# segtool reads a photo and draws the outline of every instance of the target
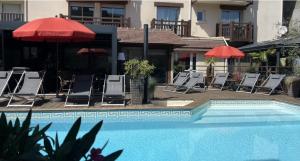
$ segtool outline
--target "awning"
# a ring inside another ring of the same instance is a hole
[[[176,35],[173,31],[167,30],[149,29],[149,36],[148,38],[149,44],[171,45],[174,45],[181,46],[185,44],[182,40],[181,37]],[[119,42],[125,44],[143,44],[144,42],[144,31],[143,29],[125,28],[118,28],[117,30]]]
[[[239,49],[245,52],[252,52],[261,50],[265,50],[271,48],[291,47],[293,46],[300,45],[300,36],[296,36],[298,37],[290,38],[282,38],[277,40],[267,41],[255,43],[248,45],[240,47]]]
[[[188,38],[182,38],[183,43],[187,45],[185,45],[174,49],[175,52],[191,52],[195,53],[196,52],[203,53],[217,46],[226,45],[223,38],[218,37],[214,38],[209,38],[195,37],[192,37]]]

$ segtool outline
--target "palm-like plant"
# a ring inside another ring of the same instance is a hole
[[[207,76],[212,76],[213,74],[213,66],[215,63],[216,62],[214,58],[209,58],[207,59],[206,60],[206,64],[208,64],[206,74],[207,72]]]
[[[261,65],[262,67],[262,63],[266,63],[266,71],[268,71],[268,67],[269,65],[268,61],[268,57],[274,55],[276,51],[276,49],[272,48],[269,49],[264,51],[256,52],[249,53],[249,54],[254,62],[258,63],[260,67]]]

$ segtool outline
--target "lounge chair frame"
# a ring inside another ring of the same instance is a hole
[[[89,94],[87,95],[82,95],[83,96],[87,96],[88,98],[88,100],[86,104],[69,104],[68,102],[72,93],[71,92],[73,91],[73,87],[72,89],[74,82],[75,84],[76,79],[76,75],[73,75],[72,77],[72,81],[70,83],[68,93],[67,93],[65,102],[64,106],[67,107],[86,107],[90,106],[90,102],[93,89],[93,85],[94,75],[90,75],[91,79],[90,89],[89,90]],[[75,97],[77,96],[78,97],[81,95],[77,95]]]
[[[125,75],[117,75],[123,78],[122,81],[123,91],[122,89],[123,94],[122,98],[112,99],[114,98],[107,98],[105,92],[107,87],[106,83],[107,85],[107,81],[108,77],[109,76],[105,75],[105,78],[103,86],[102,98],[101,102],[101,106],[125,106],[126,104],[126,84]],[[104,103],[104,99],[113,100],[123,100],[123,103],[121,104],[114,104]]]
[[[10,88],[8,84],[10,80],[13,73],[12,69],[11,71],[3,71],[1,72],[6,72],[7,73],[7,77],[3,88],[0,92],[0,96],[3,97],[5,96],[3,95],[5,90],[6,90],[7,87],[9,91],[9,94],[11,92]]]
[[[217,85],[213,83],[217,80],[216,79],[217,75],[220,74],[225,74],[226,79],[225,79],[224,83],[220,84],[216,84],[221,86],[220,87],[219,89],[217,88],[208,88],[208,90],[221,90],[222,91],[226,83],[229,76],[229,75],[228,71],[227,73],[216,73],[216,74],[212,80],[209,86],[212,87],[214,87],[214,85]]]
[[[194,73],[199,73],[202,78],[201,81],[199,78],[195,78],[191,77],[193,73],[192,73],[189,75],[190,77],[186,82],[184,85],[176,87],[176,93],[180,93],[185,94],[193,90],[197,91],[201,91],[201,92],[206,90],[205,85],[205,78],[203,73],[201,72],[196,72]],[[187,87],[186,84],[192,79],[199,79],[198,81],[193,83],[192,86],[193,87]],[[178,91],[181,90],[183,90],[181,89],[186,89],[182,92]],[[201,88],[201,85],[203,85],[203,88]],[[197,87],[198,86],[200,87]]]
[[[260,76],[259,72],[258,74],[256,73],[245,73],[244,77],[243,78],[238,86],[236,90],[236,92],[251,93],[253,93],[254,90],[257,82]],[[255,79],[253,80],[254,82],[252,86],[245,85],[243,84],[246,80],[247,78],[247,74],[249,77],[249,74],[253,75],[251,74],[255,75]],[[240,89],[244,87],[249,87],[250,89],[250,91],[249,92],[244,90],[242,90]]]
[[[23,71],[23,72],[13,92],[12,94],[11,92],[11,96],[7,105],[7,107],[28,107],[32,108],[36,100],[36,98],[40,97],[40,98],[44,99],[44,90],[42,84],[44,80],[44,78],[46,71],[42,71],[38,72],[40,76],[40,80],[41,79],[38,85],[37,92],[36,90],[34,94],[19,94],[18,95],[17,90],[19,90],[24,87],[22,87],[20,88],[21,83],[26,75],[26,73],[35,72],[33,71]],[[17,97],[27,101],[27,102],[29,101],[33,102],[30,104],[11,104],[11,100],[12,101],[14,97]],[[42,95],[38,95],[39,91],[41,91]],[[31,98],[25,98],[27,97],[33,97]],[[24,82],[23,83],[24,85]]]
[[[264,81],[260,86],[256,86],[255,94],[256,92],[256,94],[271,95],[276,89],[276,88],[280,87],[281,91],[283,89],[282,85],[282,81],[285,77],[287,75],[275,74],[270,74]],[[277,85],[276,83],[276,87],[274,86],[273,88],[265,87],[264,87],[273,75],[276,75],[281,77],[277,79],[279,79]],[[267,93],[265,92],[258,92],[259,88],[260,89],[270,90],[271,91]]]
[[[176,87],[177,88],[178,86],[182,86],[185,82],[186,84],[186,82],[189,78],[190,74],[191,73],[186,71],[184,72],[180,72],[173,78],[172,83],[173,84],[167,84],[167,85],[164,89],[163,91],[172,92],[176,92]],[[186,73],[187,74],[181,85],[173,85],[175,84],[173,83],[177,80],[181,73]],[[170,87],[174,87],[175,89],[173,90],[167,88]]]

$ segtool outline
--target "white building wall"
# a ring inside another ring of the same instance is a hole
[[[276,39],[278,35],[278,29],[281,23],[282,23],[283,9],[283,1],[281,0],[261,0],[257,1],[253,1],[253,4],[248,7],[244,12],[243,17],[243,21],[246,22],[252,22],[254,26],[254,42],[259,42]]]
[[[126,17],[130,17],[131,19],[131,26],[137,28],[142,28],[144,23],[150,25],[152,19],[157,17],[157,8],[154,4],[154,2],[166,2],[179,3],[183,3],[183,7],[180,10],[179,16],[179,20],[185,20],[185,21],[190,19],[191,0],[131,0],[126,6]]]
[[[192,30],[191,32],[193,36],[208,37],[212,37],[216,36],[216,25],[219,21],[220,23],[221,12],[221,8],[220,10],[219,4],[208,4],[196,3],[198,4],[194,4],[192,8],[191,21]],[[205,21],[203,22],[197,22],[197,12],[199,11],[203,11],[205,15]]]
[[[53,17],[60,14],[60,13],[66,15],[68,14],[68,2],[65,0],[28,0],[28,19],[29,21],[35,19],[40,18]]]

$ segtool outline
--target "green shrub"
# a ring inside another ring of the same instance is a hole
[[[142,77],[147,77],[151,75],[154,71],[155,70],[155,66],[154,65],[150,65],[148,60],[142,60],[132,59],[126,62],[125,63],[125,74],[129,75],[131,78],[136,79]]]
[[[117,151],[107,156],[103,156],[101,153],[107,144],[107,143],[101,148],[103,149],[97,148],[98,149],[92,148],[89,155],[87,154],[94,142],[97,134],[102,126],[102,121],[98,122],[92,129],[80,138],[77,138],[81,123],[81,118],[77,119],[67,134],[62,144],[59,143],[57,133],[55,139],[52,138],[44,133],[50,128],[51,124],[46,125],[43,129],[39,129],[39,125],[37,125],[33,128],[30,127],[30,124],[32,113],[31,109],[21,126],[18,117],[13,125],[12,121],[7,121],[6,117],[4,113],[1,114],[0,121],[0,161],[67,161],[79,161],[83,159],[87,161],[113,161],[117,159],[121,154],[122,150]],[[47,153],[44,156],[41,152],[43,151]],[[41,140],[44,144],[40,144]]]

